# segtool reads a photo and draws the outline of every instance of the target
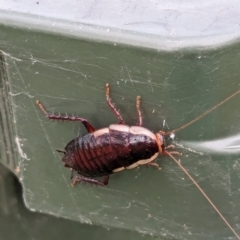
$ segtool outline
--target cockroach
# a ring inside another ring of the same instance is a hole
[[[110,108],[119,120],[119,124],[111,124],[110,126],[96,130],[87,119],[75,116],[49,114],[39,100],[35,102],[48,119],[67,121],[80,122],[84,125],[89,134],[79,137],[70,141],[65,147],[65,151],[56,150],[64,154],[62,159],[64,166],[72,169],[72,176],[74,171],[78,172],[72,183],[73,186],[78,182],[86,182],[97,185],[107,185],[109,180],[109,175],[115,173],[128,169],[132,169],[142,165],[150,165],[161,169],[155,160],[159,155],[166,155],[170,156],[189,178],[199,190],[229,228],[239,240],[240,236],[235,231],[198,184],[181,164],[173,155],[181,155],[181,152],[171,151],[167,151],[175,146],[171,145],[165,146],[165,136],[175,133],[187,127],[200,119],[231,99],[235,96],[240,93],[239,90],[221,102],[188,123],[174,130],[167,132],[161,131],[154,133],[148,129],[143,127],[142,114],[140,107],[140,95],[136,99],[136,107],[138,115],[138,124],[135,126],[127,126],[120,113],[115,107],[110,98],[110,89],[109,84],[106,84],[106,101]],[[96,177],[103,177],[103,180],[96,179]]]

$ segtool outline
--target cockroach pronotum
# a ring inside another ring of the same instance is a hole
[[[146,128],[142,127],[142,114],[140,108],[140,95],[136,99],[136,105],[138,116],[138,122],[137,126],[127,126],[121,115],[112,102],[110,98],[110,91],[109,84],[106,84],[106,101],[110,108],[119,120],[119,124],[111,124],[110,126],[96,130],[87,119],[74,116],[67,116],[52,114],[48,113],[41,103],[37,99],[36,103],[48,119],[67,121],[81,122],[89,133],[83,136],[78,137],[69,142],[65,148],[65,151],[57,150],[65,155],[62,159],[64,166],[72,169],[72,171],[76,171],[77,175],[71,184],[74,185],[78,182],[87,182],[98,185],[107,185],[109,180],[109,175],[115,173],[120,172],[126,169],[132,169],[142,165],[151,165],[160,169],[159,165],[154,160],[160,155],[169,155],[191,180],[207,200],[238,239],[240,240],[240,236],[235,231],[213,203],[198,184],[181,164],[173,155],[181,155],[181,153],[174,151],[167,151],[175,146],[172,145],[166,146],[164,137],[177,132],[187,127],[214,110],[235,96],[240,93],[239,90],[221,102],[205,112],[193,120],[179,128],[168,132],[161,131],[154,133]],[[102,181],[95,178],[97,177],[103,177]]]

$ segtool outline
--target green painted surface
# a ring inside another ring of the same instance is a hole
[[[110,185],[105,188],[79,184],[73,189],[70,184],[70,171],[62,166],[60,154],[55,149],[64,148],[67,143],[79,134],[86,134],[84,127],[77,123],[64,123],[48,121],[36,106],[35,101],[39,98],[49,111],[72,114],[87,118],[97,129],[118,121],[105,103],[105,84],[110,82],[112,99],[120,110],[125,120],[131,125],[137,124],[137,117],[135,106],[135,97],[141,94],[144,125],[153,131],[174,129],[190,121],[240,88],[240,67],[239,43],[216,49],[184,49],[173,52],[156,51],[87,41],[18,30],[1,26],[1,41],[0,45],[6,65],[8,77],[1,79],[5,91],[8,86],[7,104],[11,107],[9,111],[14,126],[9,135],[18,144],[12,143],[18,155],[14,163],[7,164],[13,171],[19,165],[19,178],[23,186],[23,193],[25,204],[29,209],[86,223],[134,231],[153,236],[177,239],[222,239],[233,235],[192,183],[169,157],[159,157],[158,162],[163,168],[162,172],[152,168],[143,167],[110,176]],[[176,150],[183,152],[181,162],[189,171],[238,232],[240,211],[239,192],[239,182],[240,174],[237,154],[218,154],[207,151],[189,151],[187,145]],[[200,143],[236,135],[240,128],[240,109],[239,105],[240,95],[230,101],[215,111],[182,131],[176,134],[176,143],[180,145],[184,141],[196,141]],[[165,120],[165,128],[162,127]]]
[[[91,239],[114,239],[119,240],[123,239],[136,240],[134,239],[149,240],[153,238],[150,236],[134,232],[116,228],[109,228],[84,224],[81,224],[77,222],[66,219],[60,218],[46,214],[34,212],[30,212],[24,205],[22,198],[22,188],[16,178],[0,165],[0,189],[1,193],[0,198],[0,238],[6,240],[13,240],[22,239],[27,240],[36,239],[34,240],[66,239],[70,238],[73,240],[84,238]]]

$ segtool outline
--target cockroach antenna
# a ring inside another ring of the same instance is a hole
[[[220,217],[229,228],[234,234],[237,238],[238,239],[240,240],[240,237],[236,232],[225,218],[221,213],[216,206],[210,199],[203,190],[200,186],[188,172],[181,164],[170,152],[166,151],[165,151],[167,155],[169,155],[174,161],[182,170],[188,177],[198,189],[201,193],[214,209],[218,214]]]
[[[210,109],[206,111],[196,118],[186,124],[185,124],[182,126],[176,129],[172,130],[168,132],[165,132],[164,135],[170,135],[170,134],[178,132],[182,130],[199,120],[216,109],[234,97],[240,93],[240,90],[238,90],[238,91],[234,93]]]
[[[165,153],[171,157],[174,161],[182,170],[194,184],[205,198],[210,204],[229,228],[239,240],[240,240],[240,237],[225,218],[214,204],[199,185],[188,172],[181,164],[171,153],[172,152],[165,151]],[[206,111],[196,118],[180,127],[174,130],[172,130],[168,132],[160,132],[165,136],[170,135],[180,131],[186,128],[192,124],[199,120],[219,107],[234,97],[240,93],[240,90],[237,91],[213,107]]]

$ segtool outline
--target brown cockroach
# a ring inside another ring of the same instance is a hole
[[[62,159],[64,166],[70,168],[78,173],[72,183],[73,186],[78,182],[87,182],[98,185],[107,185],[109,180],[109,175],[115,173],[128,169],[132,169],[142,165],[151,165],[160,169],[159,165],[154,160],[160,155],[169,155],[175,162],[191,180],[218,214],[225,223],[239,240],[240,238],[235,231],[213,203],[208,197],[199,185],[188,172],[174,156],[182,154],[175,151],[168,151],[173,145],[165,146],[165,136],[175,133],[189,126],[214,110],[240,93],[239,90],[221,102],[205,112],[198,117],[181,127],[171,131],[167,132],[160,131],[155,133],[146,128],[142,127],[142,114],[140,108],[140,96],[136,97],[136,106],[139,120],[137,126],[127,126],[121,115],[112,102],[110,98],[110,91],[109,84],[106,84],[106,97],[107,103],[119,120],[119,124],[111,124],[110,126],[96,130],[87,119],[74,116],[69,116],[57,115],[48,113],[41,103],[37,99],[36,103],[48,119],[67,121],[80,122],[84,125],[88,132],[88,134],[74,139],[67,144],[64,151],[56,150],[65,154]],[[97,177],[103,177],[102,181],[95,178]]]

